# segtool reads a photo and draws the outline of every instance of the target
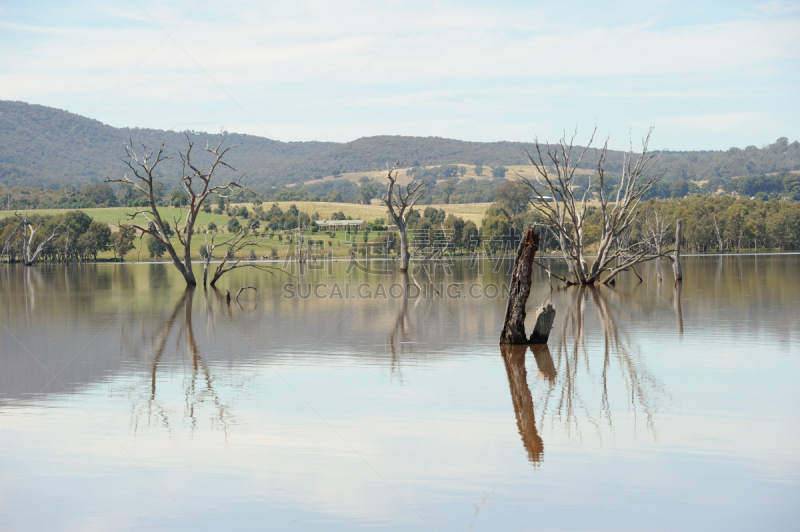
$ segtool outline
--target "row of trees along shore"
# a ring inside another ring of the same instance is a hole
[[[663,172],[652,172],[658,156],[648,152],[649,132],[639,152],[629,152],[619,178],[611,178],[604,170],[607,145],[590,153],[594,134],[585,148],[576,149],[565,137],[555,145],[535,143],[535,152],[527,154],[531,170],[503,183],[479,230],[474,224],[435,208],[417,209],[429,188],[414,172],[407,172],[403,185],[398,176],[402,163],[387,164],[384,202],[389,220],[398,227],[396,249],[404,272],[411,257],[407,235],[409,229],[447,232],[451,248],[466,250],[481,241],[512,241],[530,225],[539,226],[542,249],[557,249],[568,265],[567,277],[554,276],[570,284],[606,282],[640,262],[661,256],[676,260],[673,228],[680,219],[684,228],[680,245],[691,251],[740,251],[744,249],[794,250],[800,248],[800,204],[787,201],[694,195],[682,199],[658,200],[651,196]],[[269,270],[267,266],[241,262],[236,253],[260,243],[259,220],[267,220],[273,231],[287,225],[314,226],[307,213],[281,211],[276,205],[266,210],[255,197],[253,215],[226,227],[197,227],[197,215],[210,210],[214,201],[220,210],[233,195],[249,191],[241,178],[218,183],[215,174],[219,168],[233,169],[224,158],[234,146],[226,146],[222,135],[216,144],[204,147],[202,164],[195,163],[194,145],[187,136],[187,148],[178,154],[183,166],[181,197],[166,213],[155,175],[157,165],[170,157],[164,152],[165,142],[155,149],[128,144],[126,162],[131,174],[107,181],[135,191],[146,200],[117,231],[77,210],[49,217],[26,213],[0,220],[0,236],[6,260],[20,259],[30,265],[35,259],[64,262],[97,259],[98,253],[111,248],[119,258],[132,249],[136,236],[147,236],[151,247],[162,247],[189,285],[197,284],[192,268],[192,240],[197,233],[203,234],[203,281],[206,285],[214,249],[226,250],[212,278],[212,285],[227,271],[246,266]],[[585,174],[575,171],[593,154],[597,169],[587,182]]]
[[[68,184],[57,190],[31,186],[6,186],[0,182],[0,208],[5,210],[44,209],[79,209],[113,207],[140,207],[146,204],[145,196],[130,186],[112,186],[108,184],[88,184],[78,188]],[[676,199],[696,195],[708,196],[727,195],[767,201],[771,199],[800,201],[800,174],[786,171],[772,175],[746,175],[725,180],[715,179],[700,183],[691,181],[678,180],[667,183],[659,182],[647,194],[644,199]],[[230,211],[232,204],[249,203],[256,197],[262,202],[320,202],[366,204],[380,197],[384,187],[373,178],[363,176],[358,183],[348,180],[322,181],[297,187],[264,191],[256,193],[237,191],[224,198],[216,197],[205,207],[205,212],[221,213]],[[511,182],[505,178],[514,175],[507,168],[503,177],[488,177],[484,179],[446,177],[440,169],[450,165],[425,170],[435,175],[425,177],[426,195],[419,201],[418,205],[446,204],[489,203],[501,199]],[[187,205],[187,196],[181,189],[169,189],[166,184],[156,181],[154,187],[159,207]],[[585,172],[577,176],[575,187],[586,188],[590,176]],[[606,187],[613,189],[618,179],[615,174]],[[597,194],[593,192],[591,196],[596,200]]]
[[[694,253],[742,252],[747,251],[800,251],[800,203],[752,200],[744,198],[693,196],[675,200],[650,200],[643,203],[641,216],[632,227],[633,238],[646,238],[648,221],[652,226],[657,222],[672,227],[671,222],[681,218],[684,222],[682,243],[684,250]],[[28,213],[28,224],[35,229],[40,226],[30,244],[34,250],[55,231],[57,237],[44,245],[38,259],[45,262],[73,262],[97,260],[98,254],[110,251],[114,260],[119,260],[139,248],[138,234],[123,225],[122,229],[93,219],[80,210],[51,215],[40,215],[32,211]],[[408,221],[408,230],[428,232],[427,242],[443,241],[441,231],[446,232],[452,254],[461,255],[474,253],[476,245],[484,246],[492,253],[513,247],[526,227],[532,224],[546,228],[546,219],[527,205],[516,214],[505,202],[495,202],[486,212],[480,225],[431,206],[413,212]],[[232,235],[247,225],[253,227],[252,235],[268,237],[298,229],[305,218],[313,222],[313,217],[290,206],[286,212],[270,207],[260,216],[256,207],[246,217],[233,217],[221,236]],[[12,216],[0,219],[0,260],[13,262],[22,261],[22,236],[19,218]],[[590,252],[594,252],[600,232],[600,216],[598,207],[590,206],[587,210],[585,242]],[[155,239],[145,238],[137,257],[148,256],[159,259],[167,252]],[[558,249],[558,242],[550,231],[542,230],[540,250],[545,253]],[[370,242],[395,232],[386,230],[385,219],[377,219],[372,223]],[[203,240],[198,252],[198,258],[205,258],[205,232],[219,229],[212,221],[208,226],[198,227],[197,232]],[[661,247],[671,247],[675,244],[673,231],[666,231]],[[390,244],[390,250],[399,253],[399,238],[385,238]]]
[[[648,227],[655,229],[657,225],[674,228],[674,220],[683,219],[682,249],[694,253],[738,252],[758,250],[769,251],[800,251],[800,203],[773,200],[765,201],[727,196],[715,197],[691,196],[683,199],[661,200],[650,200],[642,203],[640,215],[631,227],[631,237],[636,240],[652,238]],[[481,226],[480,237],[500,243],[511,235],[521,235],[525,227],[531,224],[547,228],[547,220],[539,213],[526,207],[515,216],[508,205],[501,202],[496,202],[486,212]],[[600,236],[601,214],[598,206],[587,207],[584,242],[589,251],[594,252]],[[540,249],[545,252],[558,249],[558,242],[552,232],[546,230],[541,232]],[[674,246],[674,236],[671,231],[665,231],[661,247]],[[657,242],[653,242],[653,249],[657,250]]]

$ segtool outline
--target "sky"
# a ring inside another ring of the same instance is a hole
[[[800,2],[678,1],[665,0],[560,2],[407,0],[400,2],[323,1],[263,2],[245,0],[131,1],[40,1],[0,0],[0,98],[57,107],[115,126],[247,133],[285,141],[348,141],[372,135],[434,136],[473,141],[554,141],[566,133],[585,143],[596,126],[598,140],[609,139],[609,147],[623,149],[654,127],[651,148],[678,150],[714,150],[769,144],[779,137],[800,140]]]

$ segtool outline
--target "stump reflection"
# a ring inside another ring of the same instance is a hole
[[[525,357],[528,347],[524,345],[500,345],[501,350],[507,373],[512,401],[517,421],[517,426],[530,461],[535,464],[543,460],[543,442],[537,431],[532,396],[527,381],[527,373],[525,365]],[[546,355],[549,359],[549,350]],[[549,363],[552,367],[552,358]]]

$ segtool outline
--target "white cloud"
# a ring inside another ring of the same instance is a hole
[[[720,22],[662,24],[666,12],[656,7],[640,24],[613,11],[598,11],[592,24],[577,10],[572,24],[564,24],[555,13],[534,5],[520,11],[516,6],[487,6],[434,3],[299,2],[265,6],[247,1],[228,3],[220,14],[220,6],[204,3],[187,17],[197,3],[188,2],[175,6],[143,2],[143,11],[129,5],[77,5],[105,21],[84,27],[13,16],[0,23],[8,35],[0,40],[4,61],[0,69],[0,98],[49,103],[87,114],[111,92],[115,92],[97,112],[97,118],[115,119],[104,110],[115,101],[118,111],[127,101],[132,121],[142,118],[142,107],[169,114],[191,106],[193,116],[174,116],[174,122],[204,122],[207,108],[234,100],[259,122],[281,117],[278,129],[289,130],[289,123],[304,123],[332,102],[323,117],[335,109],[352,113],[340,124],[342,130],[374,113],[402,109],[411,122],[463,123],[463,113],[496,113],[503,118],[526,105],[579,108],[585,105],[624,106],[622,95],[650,104],[653,113],[662,112],[662,99],[687,100],[687,90],[705,100],[717,93],[734,94],[723,114],[742,112],[741,103],[770,86],[779,99],[799,83],[788,67],[800,58],[800,18],[784,11],[771,17],[776,8],[760,6],[763,15]],[[172,31],[175,43],[161,30]]]

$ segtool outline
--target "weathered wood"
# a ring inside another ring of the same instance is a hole
[[[546,344],[548,340],[550,332],[552,328],[556,312],[552,305],[548,303],[547,305],[538,308],[536,312],[536,320],[533,333],[531,335],[529,341],[530,344]]]
[[[677,220],[676,224],[675,245],[675,249],[674,256],[671,262],[672,262],[673,269],[675,280],[676,282],[682,280],[682,271],[680,261],[681,237],[681,220]]]
[[[532,268],[539,243],[539,238],[532,227],[527,227],[518,249],[516,257],[509,291],[507,308],[500,340],[500,344],[527,344],[527,337],[524,324],[526,313],[525,307],[530,293]]]
[[[528,346],[518,345],[502,345],[500,349],[503,357],[507,373],[512,401],[517,421],[518,429],[530,461],[535,463],[541,461],[543,454],[543,443],[536,426],[532,396],[527,381],[527,373],[525,365],[525,357]]]

